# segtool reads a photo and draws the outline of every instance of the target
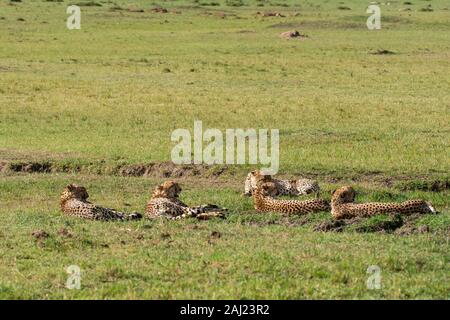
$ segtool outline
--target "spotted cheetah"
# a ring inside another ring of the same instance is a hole
[[[60,206],[63,213],[70,216],[94,220],[102,220],[106,221],[111,220],[118,220],[122,221],[127,220],[136,220],[142,218],[141,213],[134,213],[128,214],[117,211],[113,209],[106,208],[92,204],[88,201],[89,195],[85,187],[74,184],[70,184],[64,188],[60,198]]]
[[[172,220],[176,220],[186,218],[193,217],[204,220],[215,217],[223,218],[226,210],[215,205],[210,205],[210,204],[193,207],[189,207],[178,198],[178,197],[182,190],[178,183],[171,181],[168,181],[156,187],[153,192],[151,198],[146,207],[145,212],[146,217],[151,218],[155,218],[164,217]]]
[[[328,211],[330,207],[329,203],[322,199],[315,199],[302,201],[296,200],[281,200],[272,198],[279,193],[277,184],[272,181],[265,181],[265,177],[259,177],[257,180],[257,186],[253,193],[254,209],[259,212],[277,212],[291,214],[306,214],[315,212]]]
[[[280,180],[272,178],[270,175],[263,175],[258,169],[249,173],[245,181],[245,187],[244,196],[251,196],[256,187],[256,183],[257,177],[263,177],[264,181],[269,182],[271,181],[275,183],[277,192],[276,195],[280,195],[297,196],[313,193],[318,197],[320,191],[320,187],[316,181],[308,179],[288,180]]]
[[[332,215],[335,219],[343,219],[357,217],[365,217],[383,213],[389,214],[392,213],[396,213],[408,215],[414,213],[436,213],[436,211],[431,204],[421,200],[411,200],[399,203],[364,203],[358,204],[354,203],[356,192],[351,186],[344,186],[334,191],[332,195],[331,205],[332,209],[331,211]]]

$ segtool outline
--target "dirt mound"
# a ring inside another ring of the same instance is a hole
[[[370,53],[370,54],[375,55],[392,55],[397,54],[393,51],[392,51],[384,49],[380,49],[375,51]]]
[[[280,34],[280,37],[287,39],[292,39],[296,38],[301,39],[308,38],[308,36],[304,34],[302,34],[296,30],[294,30],[290,31],[284,32]]]
[[[46,173],[51,172],[52,166],[53,165],[49,162],[21,162],[17,163],[11,163],[6,167],[10,170],[14,172],[38,173]]]
[[[342,232],[347,226],[359,223],[364,219],[361,218],[351,218],[353,219],[337,220],[325,221],[320,223],[315,226],[314,226],[313,230],[317,232],[329,232],[333,231],[338,232]]]
[[[422,234],[430,232],[429,226],[427,225],[422,225],[418,227],[413,226],[408,224],[407,224],[402,227],[397,229],[394,233],[398,235],[404,235],[417,234]]]
[[[367,221],[371,218],[364,218],[360,217],[351,219],[325,221],[314,226],[313,230],[317,232],[342,232],[350,226],[353,225],[349,230],[361,233],[391,233],[399,235],[421,234],[430,232],[429,225],[424,225],[416,226],[415,221],[421,217],[421,214],[416,214],[408,216],[403,216],[398,214],[391,217],[387,220],[373,221]]]
[[[155,7],[153,8],[149,11],[156,13],[168,13],[168,10],[166,8],[160,7]]]
[[[391,233],[403,226],[404,222],[402,217],[399,215],[395,215],[392,220],[382,221],[368,225],[362,225],[355,228],[355,231],[363,233],[378,232]]]
[[[131,7],[126,11],[134,13],[143,13],[145,12],[144,9],[132,7]]]
[[[346,224],[345,220],[337,220],[333,221],[325,221],[320,223],[313,228],[314,231],[319,232],[329,232],[333,231],[338,232],[342,232]]]
[[[227,167],[225,166],[190,165],[177,165],[170,162],[164,162],[160,163],[156,163],[132,165],[123,166],[120,170],[120,174],[124,176],[150,176],[168,178],[175,178],[197,176],[218,177],[227,171]]]
[[[278,12],[259,12],[259,10],[256,14],[257,16],[268,17],[284,17],[286,16]]]

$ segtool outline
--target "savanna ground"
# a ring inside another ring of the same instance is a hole
[[[450,95],[450,2],[441,0],[390,1],[390,5],[382,5],[382,30],[368,31],[366,25],[368,1],[238,1],[32,1],[0,1],[0,299],[37,298],[153,299],[158,298],[264,298],[275,299],[340,298],[449,299]],[[288,177],[302,176],[318,179],[328,199],[331,190],[346,183],[356,186],[359,201],[400,201],[418,197],[432,202],[441,214],[406,218],[382,216],[339,224],[333,223],[329,213],[297,217],[255,214],[251,200],[240,196],[248,166],[180,169],[170,165],[171,133],[175,128],[193,128],[194,120],[202,120],[204,128],[280,128],[280,175]],[[87,186],[93,202],[124,210],[143,210],[152,188],[167,177],[179,179],[184,188],[182,199],[189,203],[217,203],[230,209],[229,219],[217,221],[147,221],[116,223],[91,222],[62,217],[57,202],[62,188],[72,181]],[[81,30],[66,29],[66,6],[78,3],[82,12]],[[68,265],[78,265],[82,271],[81,290],[65,289]],[[369,290],[366,285],[369,265],[380,266],[382,290]],[[297,29],[308,38],[286,40],[279,37],[281,32]],[[261,13],[278,12],[281,16],[264,17]],[[151,11],[156,7],[165,7],[168,13]],[[149,162],[158,164],[145,175]]]

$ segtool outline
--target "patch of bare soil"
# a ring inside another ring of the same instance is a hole
[[[392,55],[396,54],[396,52],[385,49],[381,49],[374,51],[369,54],[376,55]]]
[[[146,10],[139,8],[131,7],[126,11],[134,13],[144,13],[145,11]]]
[[[371,233],[375,232],[380,233],[392,233],[398,235],[404,235],[428,233],[430,231],[429,226],[426,225],[416,226],[414,222],[423,215],[418,214],[407,216],[403,216],[398,214],[392,216],[392,219],[369,224],[365,224],[367,218],[363,218],[359,217],[351,219],[335,220],[322,222],[314,226],[313,230],[319,232],[342,232],[350,225],[355,225],[354,231],[362,233]]]
[[[306,21],[294,22],[282,22],[278,23],[268,26],[268,28],[285,29],[296,29],[294,28],[303,29],[307,28],[314,29],[355,29],[360,28],[360,23],[348,21],[319,20],[304,20]]]
[[[256,14],[257,16],[266,17],[286,17],[286,16],[278,12],[259,12],[259,10]]]
[[[417,226],[419,227],[412,226],[407,224],[407,225],[404,226],[395,230],[395,234],[400,235],[402,235],[419,234],[427,233],[431,230],[429,230],[429,226],[425,225]]]
[[[79,158],[80,156],[79,154],[71,152],[60,153],[39,151],[33,150],[35,151],[26,151],[10,149],[6,149],[0,148],[0,161],[18,161],[29,162],[33,161],[38,162],[48,161],[51,159],[57,160],[71,158]]]
[[[160,239],[165,240],[167,240],[171,239],[171,235],[168,233],[164,233],[160,234]]]
[[[66,238],[72,238],[74,235],[71,231],[63,227],[59,230],[58,231],[58,235],[59,235]]]
[[[402,191],[413,191],[417,190],[424,191],[441,192],[442,191],[449,190],[450,188],[450,179],[434,180],[426,180],[424,179],[419,182],[415,181],[408,181],[400,183],[398,187]]]
[[[161,7],[155,7],[153,8],[149,11],[156,13],[166,13],[170,12],[165,8]]]
[[[287,31],[280,34],[280,37],[287,39],[304,39],[309,37],[308,35],[302,34],[298,31],[297,30],[293,30],[291,31]]]
[[[421,217],[421,214],[412,214],[414,215],[406,216],[404,218],[404,224],[393,233],[400,235],[421,234],[430,232],[429,226],[427,225],[415,226],[414,222]]]
[[[51,172],[52,166],[53,165],[49,162],[42,162],[44,163],[36,162],[28,162],[30,163],[25,162],[23,162],[18,163],[13,163],[8,165],[8,169],[14,172],[38,173],[46,173]]]
[[[315,226],[314,226],[313,230],[317,232],[342,232],[346,226],[358,223],[363,219],[359,218],[352,218],[354,219],[339,220],[325,221],[320,223]]]
[[[170,162],[162,162],[160,163],[138,164],[118,166],[114,171],[123,176],[132,176],[136,177],[141,176],[148,176],[162,178],[198,177],[211,178],[218,177],[227,172],[228,172],[229,166],[188,165],[177,165]],[[36,161],[22,162],[9,162],[0,160],[0,172],[5,172],[7,171],[21,173],[40,173],[81,171],[82,168],[78,167],[74,168],[57,166],[56,163],[49,161],[40,162]]]
[[[225,166],[190,165],[177,165],[170,162],[163,162],[161,163],[157,163],[133,165],[125,166],[120,169],[120,174],[124,176],[150,176],[168,178],[174,178],[198,176],[217,177],[221,175],[227,171],[227,167]]]

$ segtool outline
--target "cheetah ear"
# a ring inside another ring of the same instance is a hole
[[[338,189],[334,189],[331,193],[331,195],[334,195],[337,190]]]
[[[76,187],[73,183],[68,185],[67,184],[66,188],[71,191],[75,189]]]

